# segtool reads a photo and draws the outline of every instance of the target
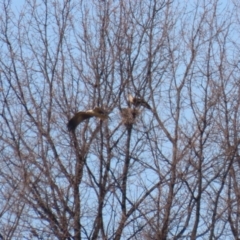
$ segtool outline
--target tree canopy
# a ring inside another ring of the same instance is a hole
[[[240,35],[240,1],[198,0],[191,1],[171,0],[134,1],[96,0],[27,0],[20,6],[14,5],[14,1],[0,0],[0,184],[0,239],[92,239],[118,240],[133,239],[157,240],[176,239],[240,239],[240,167],[239,146],[240,80],[239,63],[240,47],[238,43]],[[87,116],[74,131],[68,131],[67,123],[78,112],[85,112],[96,107],[105,109],[109,117],[100,118]],[[129,93],[135,99],[129,100]]]

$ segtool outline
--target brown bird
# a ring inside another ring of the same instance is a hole
[[[79,124],[83,121],[90,118],[95,117],[97,117],[101,119],[99,120],[104,120],[108,118],[108,113],[103,109],[99,107],[95,107],[95,108],[90,110],[77,112],[69,121],[67,125],[69,131],[74,131]]]
[[[142,106],[146,108],[151,110],[151,108],[149,104],[142,98],[133,97],[130,93],[128,96],[128,101],[132,104],[137,107],[140,106]]]

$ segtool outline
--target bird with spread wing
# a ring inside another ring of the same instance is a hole
[[[108,113],[103,109],[99,107],[95,107],[95,108],[90,110],[77,112],[69,121],[67,125],[69,131],[74,131],[79,124],[83,121],[89,119],[93,117],[97,117],[101,120],[104,120],[108,118]]]

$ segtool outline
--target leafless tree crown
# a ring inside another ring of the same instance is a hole
[[[240,32],[240,1],[198,0],[191,1],[171,0],[134,1],[98,0],[26,0],[22,3],[8,0],[0,0],[0,239],[55,239],[66,240],[94,239],[113,240],[138,239],[153,240],[190,239],[240,239],[240,158],[239,154],[240,106]],[[107,111],[103,118],[88,112],[96,107]],[[67,124],[74,115],[74,127],[68,131]]]

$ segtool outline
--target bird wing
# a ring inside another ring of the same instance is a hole
[[[79,112],[75,114],[74,117],[72,117],[69,121],[67,125],[69,131],[74,131],[76,128],[81,122],[94,116],[93,113],[85,112]]]
[[[143,100],[141,104],[143,106],[146,108],[151,110],[151,106],[145,101]]]
[[[133,100],[133,104],[137,106],[141,105],[149,109],[151,109],[150,105],[143,99],[141,98],[134,98]]]

